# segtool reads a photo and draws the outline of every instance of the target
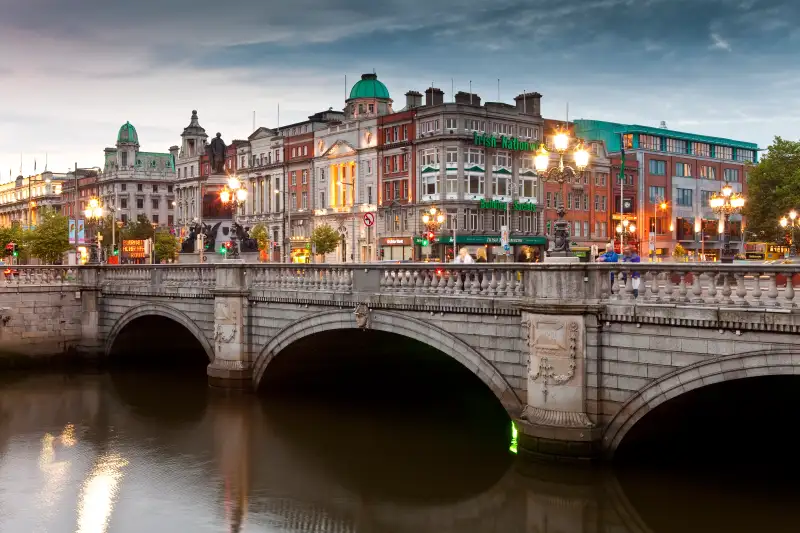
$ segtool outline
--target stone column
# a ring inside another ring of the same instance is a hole
[[[528,334],[528,348],[527,403],[520,422],[520,447],[526,452],[545,458],[584,460],[596,457],[599,429],[587,413],[587,322],[594,319],[589,309],[585,306],[550,305],[523,310],[522,320]]]
[[[209,385],[218,387],[243,390],[249,390],[252,386],[252,365],[247,343],[245,316],[248,308],[247,291],[244,276],[245,271],[244,264],[218,264],[215,268],[216,276],[216,287],[212,291],[214,298],[214,346],[215,358],[208,368]]]
[[[100,278],[100,269],[90,266],[84,266],[77,269],[80,280],[81,318],[81,334],[77,349],[78,354],[82,357],[88,359],[100,358],[103,354],[103,344],[100,333],[98,301]]]

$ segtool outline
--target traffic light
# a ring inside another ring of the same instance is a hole
[[[119,246],[116,244],[114,244],[113,248],[112,253],[114,256],[118,256],[119,254]]]
[[[13,256],[14,257],[18,257],[18,253],[15,242],[9,242],[8,244],[7,242],[5,249],[7,254],[9,254]]]

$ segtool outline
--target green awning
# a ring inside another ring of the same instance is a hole
[[[465,235],[457,235],[457,244],[483,244],[500,245],[501,241],[499,235],[495,236]],[[544,245],[548,242],[545,236],[530,236],[516,237],[512,236],[509,240],[510,245]],[[442,236],[436,238],[436,242],[442,244],[452,244],[452,236]]]

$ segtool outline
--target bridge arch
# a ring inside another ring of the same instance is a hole
[[[629,399],[612,419],[603,435],[602,444],[605,455],[610,459],[631,429],[648,413],[660,405],[683,394],[707,386],[728,381],[765,376],[783,376],[800,375],[800,348],[790,347],[722,356],[699,362],[682,368],[650,383]]]
[[[410,317],[390,312],[373,310],[370,314],[369,329],[397,334],[419,341],[442,352],[457,361],[477,375],[493,392],[511,417],[519,416],[523,409],[523,403],[508,382],[492,363],[470,346],[455,336],[429,323]],[[258,388],[268,366],[280,352],[296,341],[317,333],[345,329],[358,329],[354,312],[350,309],[342,309],[309,315],[290,324],[276,334],[260,351],[255,359],[253,377],[254,387]]]
[[[114,343],[119,335],[127,325],[139,318],[151,316],[158,316],[167,318],[179,324],[189,331],[200,344],[205,352],[210,362],[214,361],[214,350],[203,332],[189,316],[173,307],[158,303],[146,303],[134,307],[122,314],[112,327],[107,336],[104,348],[104,353],[106,357],[110,356]]]

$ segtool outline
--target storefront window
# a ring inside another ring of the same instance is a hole
[[[522,197],[531,198],[536,196],[535,190],[536,184],[536,178],[532,177],[521,177],[521,183],[520,192]]]
[[[469,173],[465,178],[467,187],[466,187],[468,194],[485,194],[485,176],[482,174],[475,174]]]
[[[509,194],[509,188],[510,176],[504,175],[497,175],[494,180],[495,184],[494,191],[494,195],[500,195],[505,196]]]

